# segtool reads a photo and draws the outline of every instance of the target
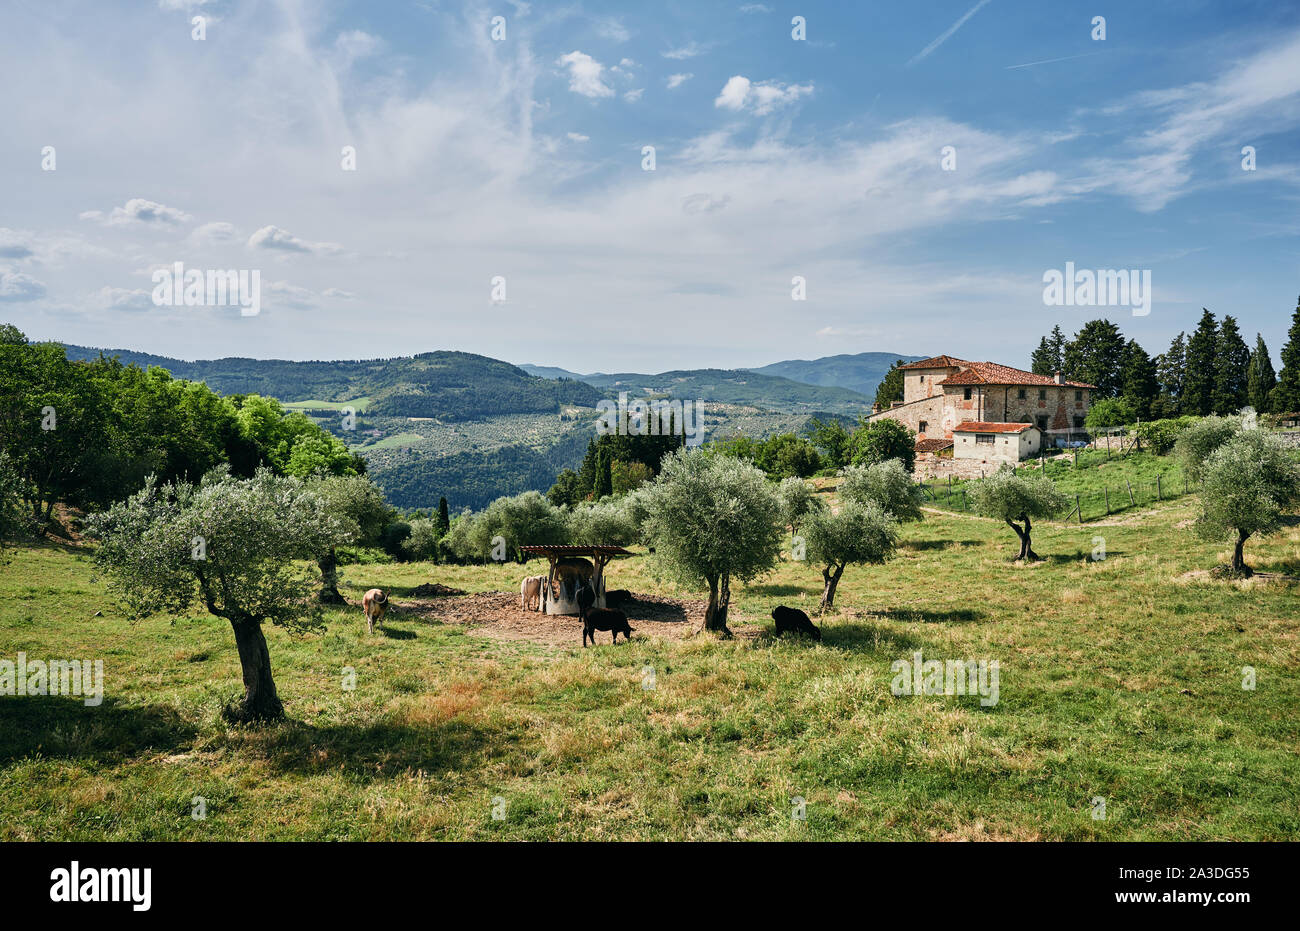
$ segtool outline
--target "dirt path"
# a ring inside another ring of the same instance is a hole
[[[518,593],[487,592],[459,596],[406,600],[394,604],[399,612],[394,619],[412,615],[419,618],[463,625],[475,634],[505,640],[523,640],[554,646],[581,646],[581,624],[577,617],[555,616],[520,609]],[[649,595],[639,595],[620,607],[627,615],[635,637],[655,637],[678,640],[686,637],[702,627],[706,603],[701,600],[681,600]],[[610,642],[610,633],[598,632],[601,644]]]

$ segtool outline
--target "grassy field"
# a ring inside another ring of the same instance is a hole
[[[1184,483],[1182,469],[1175,458],[1141,451],[1122,456],[1115,454],[1108,456],[1105,450],[1085,450],[1074,456],[1060,456],[1040,462],[1034,460],[1021,467],[1021,471],[1031,474],[1045,473],[1071,501],[1071,508],[1079,505],[1084,521],[1096,521],[1121,512],[1145,508],[1185,496],[1191,489]],[[932,480],[924,483],[928,491],[927,504],[942,510],[966,511],[966,501],[961,491],[966,482],[955,480],[951,482]],[[1071,520],[1078,521],[1077,511]]]
[[[50,546],[20,550],[0,573],[0,658],[103,658],[108,695],[97,709],[64,697],[0,697],[0,840],[252,839],[1294,839],[1300,832],[1300,645],[1296,587],[1283,581],[1221,582],[1200,571],[1226,560],[1227,548],[1201,542],[1185,529],[1191,498],[1105,524],[1041,526],[1034,539],[1046,562],[1025,568],[1008,563],[1017,542],[1007,527],[971,516],[935,513],[908,529],[898,558],[887,566],[849,568],[821,643],[773,641],[766,615],[778,603],[814,608],[821,588],[816,567],[793,561],[736,593],[733,640],[634,641],[581,650],[576,626],[571,649],[490,639],[450,624],[398,617],[386,634],[366,635],[358,608],[331,614],[327,633],[304,636],[268,631],[274,673],[291,720],[277,726],[244,729],[224,724],[218,710],[241,690],[230,628],[209,616],[127,623],[105,597],[84,551]],[[983,708],[976,697],[893,697],[890,665],[920,650],[926,658],[1000,661],[1000,701]],[[398,606],[411,586],[430,579],[471,590],[517,589],[520,566],[436,568],[426,565],[349,566],[348,598],[373,585],[389,587]],[[1247,547],[1255,568],[1300,575],[1300,525]],[[610,585],[663,592],[638,556],[613,565]],[[1108,559],[1092,562],[1094,536],[1104,536]],[[207,799],[206,820],[190,817],[195,795]],[[1257,669],[1257,688],[1243,690],[1243,666]],[[795,796],[806,799],[806,821],[790,817]],[[342,689],[344,666],[356,669],[356,690]],[[1106,820],[1091,817],[1097,797],[1106,799]],[[646,666],[654,668],[654,689],[643,688]]]

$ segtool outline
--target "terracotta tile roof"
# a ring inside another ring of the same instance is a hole
[[[1005,385],[1053,386],[1057,384],[1053,377],[1035,374],[1030,372],[991,362],[964,362],[965,369],[946,378],[939,385],[976,385],[980,384]],[[1063,381],[1062,386],[1090,389],[1096,387],[1086,383],[1071,381]]]
[[[959,424],[953,428],[953,432],[1002,433],[1020,433],[1035,426],[1030,423],[985,422],[967,421]]]
[[[953,446],[953,441],[949,439],[937,438],[933,439],[918,439],[915,444],[915,449],[917,453],[931,453],[938,452]]]
[[[899,366],[899,370],[953,367],[960,367],[971,363],[946,355],[942,355]]]

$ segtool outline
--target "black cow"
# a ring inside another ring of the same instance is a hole
[[[605,592],[606,607],[616,607],[619,605],[632,600],[632,595],[629,590],[618,589]]]
[[[592,645],[596,644],[594,633],[598,630],[603,631],[613,631],[612,642],[617,642],[617,637],[620,632],[624,634],[626,640],[630,641],[630,635],[634,629],[629,626],[626,614],[622,610],[603,608],[592,608],[585,611],[582,618],[583,626],[583,644],[585,648],[589,637]]]
[[[575,595],[575,599],[579,607],[579,617],[584,616],[586,611],[590,609],[594,604],[596,597],[594,589],[591,585],[583,583],[579,585]]]
[[[781,636],[788,632],[795,632],[804,634],[819,642],[822,638],[820,630],[813,624],[806,613],[801,610],[791,608],[781,605],[772,610],[771,615],[775,623],[776,635]]]

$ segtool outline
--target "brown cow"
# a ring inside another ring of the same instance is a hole
[[[363,598],[363,611],[367,620],[368,632],[373,633],[376,624],[382,623],[388,607],[388,598],[382,590],[375,588],[366,592]]]

